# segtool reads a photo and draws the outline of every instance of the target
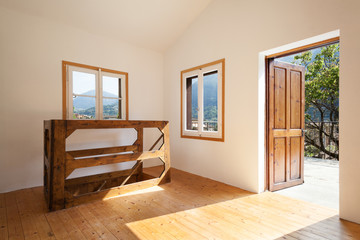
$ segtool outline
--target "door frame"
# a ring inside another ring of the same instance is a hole
[[[259,193],[260,192],[269,190],[269,170],[268,147],[268,138],[269,106],[269,60],[275,58],[282,57],[329,45],[340,42],[340,31],[338,30],[310,38],[280,47],[272,49],[259,53],[259,117],[258,121],[259,133],[259,166],[263,164],[263,168],[259,167]]]

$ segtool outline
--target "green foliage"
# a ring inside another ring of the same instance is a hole
[[[313,156],[320,153],[314,150],[315,147],[319,151],[324,152],[332,158],[338,159],[338,142],[339,142],[336,125],[339,119],[339,43],[320,48],[322,50],[314,56],[312,52],[308,51],[295,56],[294,59],[294,64],[302,65],[306,67],[305,82],[305,117],[308,128],[317,134],[305,134],[305,140],[308,145],[309,146],[305,149],[308,156]],[[327,128],[324,127],[324,120],[334,122],[334,124]],[[325,146],[324,139],[329,139],[331,147]]]
[[[338,103],[339,93],[339,43],[321,48],[321,52],[313,58],[311,51],[305,52],[294,57],[294,63],[302,65],[306,67],[305,82],[305,110],[307,113],[310,107],[314,108],[321,113],[330,113],[330,121],[338,121],[339,111]],[[310,120],[310,114],[306,114],[306,119]]]
[[[308,144],[306,145],[305,146],[305,156],[308,157],[318,157],[321,151],[317,148],[312,145]]]
[[[204,120],[209,121],[217,121],[218,113],[217,106],[209,105],[211,106],[206,106],[204,110]]]
[[[103,113],[104,117],[109,116],[117,116],[118,119],[119,115],[118,103],[113,103],[115,104],[108,105],[104,105],[103,108]],[[74,110],[74,119],[76,119],[75,113],[85,116],[85,118],[91,119],[94,118],[95,114],[95,107],[93,107],[83,110],[75,110],[75,107]]]
[[[204,94],[203,98],[204,110],[204,120],[207,121],[217,121],[217,106],[218,102],[217,89],[218,89],[217,74],[213,74],[215,75],[211,75],[204,77],[204,89],[203,94]],[[197,120],[198,120],[198,83],[196,80],[196,82],[192,84],[192,119]]]

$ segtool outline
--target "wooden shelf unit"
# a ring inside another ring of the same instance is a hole
[[[170,182],[170,160],[169,137],[169,125],[168,121],[133,121],[111,120],[46,120],[44,123],[44,193],[48,208],[50,211],[62,209],[99,199],[104,199],[114,197],[129,192],[143,189],[165,183]],[[134,128],[137,132],[137,140],[131,145],[114,147],[90,149],[70,151],[66,151],[66,140],[72,133],[78,129],[107,129],[110,128]],[[117,163],[128,162],[131,161],[136,161],[135,165],[130,169],[119,171],[88,176],[68,179],[67,178],[75,169],[80,168],[97,166]],[[157,177],[151,176],[143,172],[143,160],[160,158],[164,166],[162,173]],[[143,128],[158,128],[162,134],[148,151],[143,150]],[[156,150],[153,149],[162,141],[162,145]]]

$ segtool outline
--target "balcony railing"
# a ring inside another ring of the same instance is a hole
[[[217,121],[203,121],[203,130],[206,131],[218,131],[218,125]],[[197,128],[198,130],[199,125],[198,120],[192,120],[192,129],[196,130]]]
[[[309,138],[314,140],[317,145],[320,145],[319,132],[319,127],[322,123],[323,125],[323,132],[327,134],[322,134],[322,141],[324,146],[328,151],[335,152],[335,153],[339,151],[337,144],[334,142],[339,140],[339,122],[337,121],[330,122],[330,121],[322,122],[305,122],[306,136]],[[320,158],[329,158],[329,156],[325,153],[321,151],[317,153],[312,153],[311,148],[311,144],[306,141],[305,142],[305,155],[314,154],[316,154],[313,156]]]

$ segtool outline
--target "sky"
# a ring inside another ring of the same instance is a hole
[[[92,90],[95,92],[95,84],[96,86],[95,80],[96,82],[95,74],[73,71],[73,93],[78,94],[82,94]],[[107,76],[102,76],[103,82],[103,91],[113,94],[117,96],[118,96],[119,83],[118,78],[111,77]]]

